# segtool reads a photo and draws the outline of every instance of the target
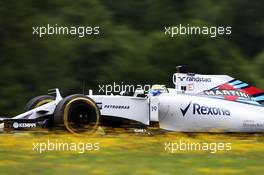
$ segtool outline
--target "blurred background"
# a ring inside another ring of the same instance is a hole
[[[142,0],[138,1],[132,0],[128,1],[120,0],[111,1],[107,0],[81,0],[77,1],[63,0],[47,0],[43,1],[27,0],[22,1],[10,0],[0,2],[0,113],[4,116],[11,116],[21,112],[29,99],[37,95],[46,94],[48,89],[58,87],[64,96],[74,93],[82,93],[82,85],[85,80],[87,88],[93,88],[95,92],[99,90],[98,84],[111,84],[115,81],[130,84],[160,83],[173,87],[171,77],[175,70],[175,66],[181,64],[188,64],[196,73],[221,74],[228,74],[239,79],[253,84],[264,89],[264,1],[236,0],[224,0],[220,1],[204,0],[197,1],[185,0]],[[64,26],[100,26],[100,36],[88,36],[83,38],[67,35],[51,35],[40,38],[32,34],[32,26],[46,26],[46,24]],[[164,26],[178,26],[178,24],[200,26],[232,26],[232,35],[221,35],[212,39],[209,35],[188,35],[171,38],[164,35]]]

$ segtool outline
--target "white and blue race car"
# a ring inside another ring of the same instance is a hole
[[[143,128],[155,123],[158,128],[169,131],[190,132],[264,132],[264,91],[241,81],[226,75],[205,75],[190,73],[186,72],[184,66],[177,66],[177,72],[173,76],[173,82],[176,88],[167,88],[163,85],[154,85],[147,94],[141,89],[137,89],[133,94],[129,96],[124,92],[119,95],[94,95],[91,93],[87,95],[78,94],[72,95],[62,98],[58,89],[55,90],[55,96],[45,95],[36,97],[29,101],[26,106],[26,112],[11,118],[0,118],[0,128],[5,131],[38,128],[63,128],[72,133],[95,133],[99,126],[122,127],[132,127],[139,126]]]

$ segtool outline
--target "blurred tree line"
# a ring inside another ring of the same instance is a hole
[[[81,0],[77,1],[61,0],[47,0],[43,1],[27,0],[22,1],[10,0],[0,2],[0,88],[0,109],[1,115],[14,115],[22,111],[25,104],[32,97],[47,93],[47,89],[59,87],[64,96],[74,93],[82,93],[82,82],[86,81],[87,89],[92,87],[96,93],[99,84],[112,84],[113,81],[131,84],[162,83],[172,87],[171,77],[175,70],[175,66],[181,64],[188,64],[198,73],[227,74],[264,88],[264,14],[263,10],[264,1],[236,0],[225,0],[221,1],[203,0],[198,1],[184,0],[153,0],[129,1],[117,0],[113,1],[105,0]],[[164,35],[164,26],[178,26],[179,24],[203,26],[232,26],[232,34],[228,36],[223,35],[213,38],[209,36],[194,35],[178,36],[172,39]],[[75,36],[63,35],[43,36],[42,38],[32,35],[32,26],[46,26],[47,24],[65,26],[100,26],[100,35],[81,38]]]

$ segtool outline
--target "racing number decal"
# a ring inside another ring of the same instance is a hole
[[[153,121],[158,121],[158,115],[159,109],[158,111],[159,100],[157,98],[153,98],[152,100],[151,98],[150,105],[150,120]]]
[[[153,112],[157,111],[158,107],[156,106],[151,106],[151,111]]]

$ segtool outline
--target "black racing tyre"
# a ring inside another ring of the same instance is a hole
[[[65,128],[68,131],[76,134],[85,132],[86,133],[95,133],[99,126],[100,120],[100,111],[95,102],[90,98],[84,95],[81,95],[77,94],[75,95],[71,95],[65,98],[61,101],[60,101],[56,107],[54,114],[53,123],[55,127]]]
[[[40,106],[41,106],[55,100],[55,97],[50,95],[40,95],[42,96],[38,96],[30,100],[25,106],[25,107],[24,111],[28,111]]]

